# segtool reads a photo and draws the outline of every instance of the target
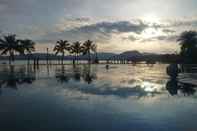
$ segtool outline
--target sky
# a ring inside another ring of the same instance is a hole
[[[36,48],[37,52],[45,52],[47,47],[52,51],[52,49],[56,43],[57,40],[62,39],[67,40],[71,43],[75,41],[79,41],[83,42],[88,39],[92,40],[97,44],[99,52],[113,52],[118,53],[131,50],[137,50],[141,52],[162,53],[175,53],[179,52],[179,46],[176,41],[181,32],[189,30],[197,30],[197,0],[0,0],[0,35],[4,35],[9,33],[16,34],[18,38],[26,38],[31,39],[36,42]]]

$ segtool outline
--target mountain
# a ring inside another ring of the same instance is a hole
[[[127,59],[138,58],[139,58],[143,56],[143,54],[142,54],[138,51],[134,51],[136,50],[132,51],[127,51],[120,54],[118,55],[125,58]]]
[[[106,60],[118,54],[112,53],[100,52],[96,54],[91,54],[91,58],[96,58],[96,55],[98,59],[101,60]],[[81,55],[83,56],[79,56],[79,59],[88,59],[88,55]]]
[[[120,60],[141,60],[142,56],[143,58],[143,54],[142,54],[138,51],[134,50],[132,51],[128,51],[115,55],[110,58],[112,61],[112,59],[115,60],[113,59],[117,60],[115,59]]]

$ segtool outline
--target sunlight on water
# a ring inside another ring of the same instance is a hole
[[[196,77],[194,72],[192,76],[187,73],[181,74],[179,80],[172,80],[166,73],[167,65],[162,64],[150,65],[138,64],[140,65],[110,65],[109,69],[105,69],[105,65],[78,65],[74,66],[70,65],[53,65],[36,67],[23,65],[11,66],[1,65],[0,72],[0,122],[0,130],[10,130],[14,129],[21,130],[67,130],[88,130],[97,131],[104,130],[108,131],[131,130],[138,130],[142,131],[149,130],[159,130],[163,131],[170,130],[176,130],[183,131],[197,128],[195,123],[197,116],[196,110],[197,106],[196,98],[197,98],[195,85],[188,83],[188,81],[195,81]],[[187,84],[183,81],[187,78]]]

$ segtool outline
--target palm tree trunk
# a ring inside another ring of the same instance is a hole
[[[11,65],[11,50],[9,50],[9,65]]]
[[[91,62],[90,50],[89,52],[88,50],[88,64],[92,63]]]
[[[9,63],[10,65],[13,60],[14,62],[14,53],[11,49],[9,52]]]
[[[64,51],[62,54],[62,58],[61,63],[63,66],[64,56]]]
[[[27,60],[28,58],[27,63],[29,66],[30,62],[30,54],[28,54],[28,56]]]
[[[15,61],[14,50],[12,53],[12,61],[14,62]]]
[[[95,52],[96,54],[95,59],[95,63],[98,64],[99,62],[97,52]]]
[[[76,55],[76,60],[78,65],[78,52]]]
[[[9,65],[11,65],[11,55],[9,55]]]

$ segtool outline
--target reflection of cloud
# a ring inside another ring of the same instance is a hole
[[[80,83],[74,83],[70,82],[69,84],[72,84],[69,86],[65,86],[65,88],[67,88],[71,90],[75,90],[80,92],[82,93],[94,95],[101,95],[105,96],[112,95],[117,96],[122,98],[126,98],[131,96],[138,97],[142,97],[150,95],[158,94],[162,93],[158,90],[160,89],[156,87],[156,84],[154,87],[154,84],[144,85],[128,85],[123,87],[121,86],[113,86],[109,83],[101,84],[93,84],[89,85]],[[152,90],[147,90],[150,89]],[[149,86],[150,85],[152,86]]]

